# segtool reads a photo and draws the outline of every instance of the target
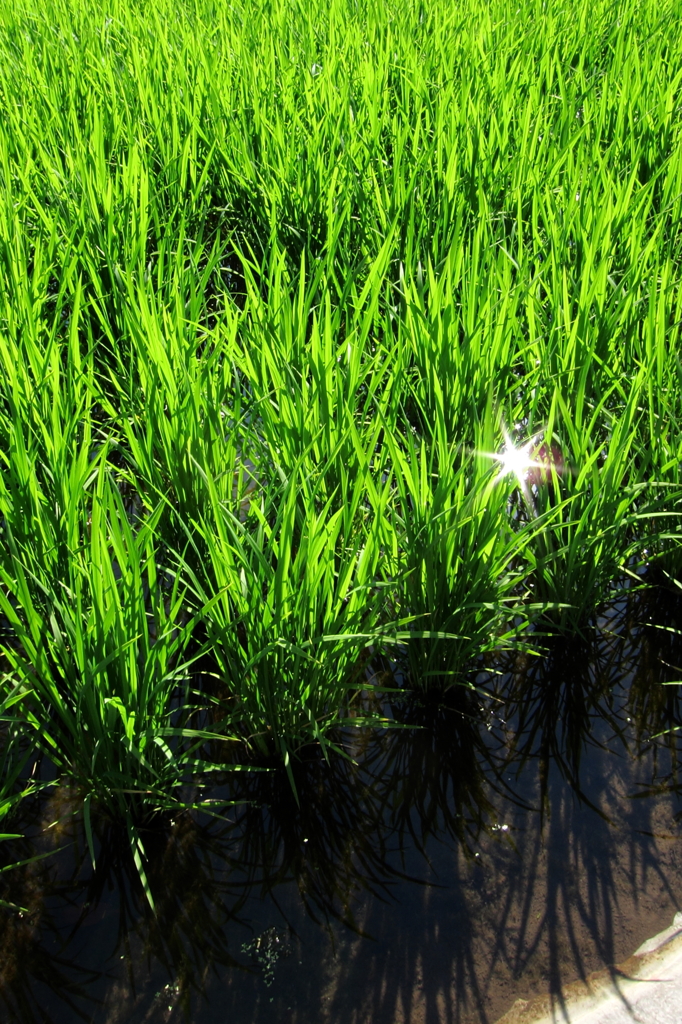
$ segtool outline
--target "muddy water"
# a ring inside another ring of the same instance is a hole
[[[5,860],[58,851],[2,877],[2,896],[25,909],[0,912],[0,994],[3,1020],[25,1022],[160,1022],[386,1024],[397,1022],[494,1022],[517,998],[552,991],[599,968],[623,961],[649,936],[668,926],[682,903],[681,787],[677,769],[681,740],[669,729],[682,723],[682,690],[662,683],[682,677],[682,642],[667,627],[681,626],[682,610],[674,594],[661,590],[613,605],[594,640],[553,643],[546,658],[526,656],[478,673],[478,692],[457,691],[445,700],[415,700],[396,694],[375,697],[401,727],[377,733],[350,731],[339,738],[353,758],[309,758],[297,771],[298,806],[285,776],[275,772],[235,776],[215,792],[239,800],[223,820],[185,815],[145,834],[158,916],[151,915],[138,886],[125,835],[105,822],[98,823],[97,871],[92,871],[75,795],[61,790],[26,814],[27,840],[2,845]]]

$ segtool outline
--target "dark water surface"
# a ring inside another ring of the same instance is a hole
[[[25,1023],[193,1021],[197,1024],[493,1022],[518,998],[550,990],[628,957],[643,940],[668,925],[682,904],[681,788],[677,768],[681,739],[668,729],[682,723],[681,688],[661,684],[682,677],[682,642],[670,628],[682,626],[682,606],[676,594],[660,588],[614,604],[595,640],[554,642],[546,658],[526,657],[479,675],[480,692],[456,691],[444,700],[392,700],[388,712],[400,723],[421,728],[348,732],[341,738],[353,760],[335,757],[328,764],[314,755],[297,770],[298,807],[285,774],[278,772],[232,776],[230,795],[245,802],[230,809],[228,821],[186,814],[145,836],[158,914],[153,917],[139,888],[125,833],[99,823],[96,872],[92,870],[76,798],[64,789],[35,805],[25,826],[29,839],[3,844],[5,863],[58,847],[60,852],[1,876],[2,896],[28,911],[0,911],[0,1019]]]

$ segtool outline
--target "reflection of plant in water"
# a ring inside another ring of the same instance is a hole
[[[614,710],[613,685],[613,655],[619,653],[611,640],[592,636],[581,639],[556,635],[545,638],[547,646],[543,657],[518,659],[503,688],[507,719],[515,734],[512,754],[518,773],[529,759],[538,760],[542,803],[546,800],[550,762],[555,764],[572,787],[580,794],[580,765],[585,746],[590,743],[595,722],[599,718],[607,720],[619,734],[623,730]]]
[[[642,589],[631,604],[628,640],[633,649],[631,655],[635,671],[629,693],[630,714],[634,721],[651,736],[671,727],[679,726],[682,720],[682,708],[680,704],[680,688],[673,684],[682,680],[682,591],[669,577],[653,568],[647,575],[647,581],[656,584]]]
[[[682,675],[671,666],[682,665],[681,639],[671,624],[679,621],[679,603],[659,585],[620,591],[620,596],[605,608],[597,629],[593,626],[581,639],[557,635],[545,636],[543,656],[510,658],[496,694],[505,704],[505,716],[514,735],[509,767],[515,762],[519,771],[530,759],[540,761],[541,799],[546,800],[550,764],[556,766],[581,799],[585,799],[581,784],[581,763],[587,747],[603,742],[596,737],[601,727],[638,758],[651,747],[655,775],[660,754],[668,747],[673,769],[677,759],[677,741],[669,734],[652,740],[672,725],[682,724],[682,707],[679,687],[659,684]],[[656,584],[652,573],[647,583]]]
[[[62,819],[49,833],[64,850],[60,855],[11,874],[14,899],[29,909],[31,916],[6,918],[0,940],[4,949],[2,997],[7,1019],[22,1024],[42,1021],[35,994],[37,982],[68,1005],[70,1016],[91,1019],[91,987],[106,976],[102,969],[89,971],[83,954],[70,960],[69,943],[79,943],[84,929],[102,922],[93,963],[121,963],[126,991],[142,990],[149,963],[160,965],[174,987],[173,1004],[185,1012],[215,967],[244,969],[231,952],[229,922],[237,921],[253,888],[268,893],[295,880],[303,903],[313,921],[327,925],[333,917],[358,932],[352,902],[365,892],[386,900],[392,881],[404,876],[390,864],[381,793],[373,797],[371,777],[347,757],[315,757],[294,766],[298,805],[285,770],[240,775],[239,785],[230,784],[230,797],[250,801],[234,809],[234,820],[212,819],[202,824],[185,812],[144,829],[149,884],[157,895],[154,913],[146,900],[125,831],[105,816],[92,814],[93,839],[97,855],[94,872],[74,791],[56,787],[49,802],[35,802],[32,815],[16,827],[35,833],[35,818],[44,823]],[[246,945],[269,979],[276,959],[289,948],[282,931],[268,932]],[[12,862],[29,856],[36,839],[9,842],[5,853]],[[50,952],[55,941],[64,952],[58,959]],[[0,899],[6,877],[0,874]],[[158,1005],[165,1012],[164,997]]]
[[[628,641],[633,673],[627,696],[627,713],[634,730],[638,750],[651,744],[654,762],[654,777],[651,787],[641,790],[642,795],[672,791],[678,792],[682,789],[679,777],[679,731],[682,727],[682,610],[682,589],[664,572],[653,566],[647,573],[646,580],[653,585],[641,590],[629,606]]]
[[[425,694],[394,703],[393,712],[397,722],[409,728],[394,730],[387,736],[372,768],[383,801],[390,810],[390,823],[401,836],[408,834],[422,851],[430,836],[453,838],[467,851],[477,843],[482,832],[495,830],[496,811],[493,802],[495,794],[515,798],[504,781],[505,753],[503,742],[489,730],[490,716],[481,705],[481,697],[476,691],[458,687],[442,695]]]
[[[230,952],[226,924],[239,913],[247,894],[230,884],[231,824],[213,819],[202,825],[186,812],[145,831],[150,881],[158,895],[154,913],[145,897],[125,831],[105,817],[93,815],[93,836],[97,852],[96,869],[92,867],[81,816],[73,813],[77,806],[72,792],[65,802],[58,787],[51,801],[25,805],[25,816],[16,825],[34,837],[10,842],[2,852],[7,861],[25,859],[52,839],[63,851],[0,876],[0,897],[9,894],[29,912],[3,915],[0,931],[0,993],[4,1019],[24,1024],[47,1020],[36,994],[42,986],[69,1009],[70,1019],[91,1020],[96,986],[110,975],[111,964],[119,963],[125,992],[144,991],[149,964],[157,964],[171,981],[152,1002],[165,1012],[169,1002],[188,1013],[193,995],[202,990],[207,974],[216,967],[242,967]],[[36,823],[55,821],[51,814],[64,814],[54,829],[35,835]],[[82,935],[97,935],[91,950],[82,946]],[[77,952],[72,956],[68,948],[73,940]],[[88,955],[93,956],[93,969],[88,966]]]
[[[162,1008],[165,1009],[168,1014],[172,1013],[176,1006],[181,993],[181,988],[179,984],[175,983],[169,983],[164,986],[162,990],[157,993],[155,1002]]]
[[[82,953],[70,960],[69,943],[79,944],[84,929],[101,922],[94,964],[121,962],[126,991],[143,990],[149,963],[160,965],[173,987],[173,1005],[185,1013],[215,967],[244,969],[231,952],[229,921],[237,921],[252,890],[269,893],[294,880],[311,919],[326,926],[333,917],[358,932],[352,902],[365,892],[386,900],[392,881],[404,876],[389,863],[388,832],[380,793],[372,795],[372,778],[346,756],[315,757],[294,766],[298,805],[285,770],[241,775],[237,786],[230,782],[230,797],[250,802],[234,808],[232,821],[214,818],[203,824],[184,812],[144,829],[149,884],[157,895],[154,913],[145,898],[125,831],[105,816],[92,814],[93,838],[97,855],[93,872],[76,793],[57,786],[48,802],[34,802],[33,814],[16,826],[35,833],[35,822],[61,821],[46,834],[64,849],[60,855],[12,873],[12,894],[31,914],[5,918],[0,940],[3,957],[2,994],[7,1019],[22,1024],[43,1021],[35,995],[37,982],[68,1006],[71,1017],[90,1020],[93,987],[107,972],[89,969]],[[269,931],[244,945],[270,980],[276,960],[290,950],[285,931]],[[6,856],[14,862],[34,852],[36,839],[8,842]],[[166,1013],[164,989],[154,1005]],[[56,941],[64,952],[57,959],[50,950]],[[0,874],[0,899],[7,877]]]
[[[404,875],[391,864],[388,840],[392,828],[386,817],[381,788],[371,771],[344,756],[332,755],[327,760],[313,750],[308,760],[293,765],[297,801],[285,770],[280,767],[270,772],[252,776],[242,775],[231,787],[231,795],[242,803],[235,811],[234,839],[240,846],[239,868],[246,874],[247,884],[259,884],[271,891],[278,885],[295,880],[303,906],[312,919],[328,927],[331,920],[336,919],[355,931],[361,931],[353,913],[353,903],[362,892],[370,892],[375,898],[384,900],[389,897],[392,883]],[[372,733],[369,746],[382,745],[381,735]]]
[[[36,853],[36,843],[22,837],[7,843],[1,854],[9,861],[25,861],[21,866],[0,877],[0,893],[8,899],[2,901],[6,906],[13,902],[18,908],[13,911],[3,911],[0,917],[0,1002],[3,1020],[24,1024],[34,1024],[50,1021],[36,993],[36,987],[61,995],[74,1020],[90,1018],[81,1007],[89,1003],[88,988],[102,972],[89,970],[78,963],[54,952],[61,947],[59,924],[46,907],[46,897],[56,889],[54,860],[48,858],[30,863],[31,856]]]
[[[283,931],[279,931],[274,927],[270,927],[249,942],[242,944],[242,952],[252,957],[262,971],[263,979],[266,987],[270,987],[274,980],[274,970],[278,960],[289,956],[292,952],[287,933]]]

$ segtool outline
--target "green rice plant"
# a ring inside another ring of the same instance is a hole
[[[243,319],[232,347],[234,364],[246,386],[251,400],[252,425],[261,442],[262,453],[254,456],[265,479],[272,475],[273,463],[289,474],[304,465],[317,477],[316,498],[324,503],[331,497],[335,509],[345,505],[349,495],[358,493],[354,481],[365,473],[366,453],[378,453],[383,432],[396,428],[402,402],[400,347],[393,339],[390,319],[382,314],[381,303],[390,252],[391,232],[376,258],[361,276],[350,271],[344,283],[347,294],[340,303],[331,301],[335,285],[329,280],[330,262],[322,259],[310,269],[303,258],[296,274],[288,268],[284,253],[274,246],[269,262],[266,299],[260,294],[254,266],[244,258],[246,297]],[[374,459],[375,477],[381,459]]]
[[[534,541],[524,551],[531,571],[530,586],[534,601],[547,606],[542,618],[563,630],[576,631],[586,624],[587,617],[611,594],[617,581],[639,564],[652,514],[651,496],[634,459],[641,400],[647,374],[640,370],[628,383],[628,391],[617,381],[594,404],[587,399],[583,385],[584,372],[571,396],[555,387],[546,427],[538,436],[523,481],[531,514],[537,517]]]
[[[215,665],[215,673],[227,696],[224,707],[225,721],[239,728],[251,747],[262,756],[276,754],[287,766],[302,746],[316,741],[326,748],[328,730],[344,721],[353,689],[364,686],[363,652],[386,636],[378,568],[380,555],[379,530],[388,491],[376,495],[374,507],[363,511],[362,496],[366,492],[368,473],[355,482],[355,515],[349,525],[341,509],[333,511],[331,498],[321,505],[316,501],[315,481],[299,471],[283,478],[280,488],[254,503],[245,523],[221,504],[214,490],[211,504],[199,521],[188,525],[189,543],[197,531],[207,552],[201,574],[192,572],[186,559],[182,568],[206,632],[207,648]]]
[[[14,536],[9,515],[5,521],[5,555],[0,572],[0,610],[14,632],[14,640],[1,642],[1,652],[9,667],[4,684],[12,699],[8,720],[30,740],[35,751],[50,762],[59,775],[81,787],[85,801],[86,831],[91,835],[90,808],[93,804],[126,824],[139,872],[151,902],[144,871],[144,849],[138,826],[156,814],[187,805],[180,788],[213,767],[201,755],[207,741],[227,738],[223,732],[201,728],[201,698],[191,689],[186,653],[192,625],[184,612],[184,597],[178,581],[163,575],[154,534],[157,516],[146,517],[133,532],[122,500],[106,469],[100,466],[87,502],[75,496],[58,525],[78,541],[70,551],[65,575],[56,575],[54,557],[58,545],[37,549]],[[32,509],[34,526],[47,531],[51,525],[39,506]]]
[[[637,459],[653,490],[651,532],[646,546],[648,557],[657,561],[663,571],[679,579],[682,572],[682,534],[680,530],[680,517],[682,513],[682,420],[680,415],[682,394],[682,364],[678,353],[682,308],[680,288],[672,286],[675,279],[671,263],[666,260],[651,283],[648,298],[648,310],[642,333],[647,367],[646,396],[642,403],[645,411],[640,424],[637,448]]]
[[[253,461],[262,447],[254,430],[249,428],[253,403],[243,387],[232,358],[235,331],[239,325],[239,315],[226,313],[220,328],[207,337],[176,308],[164,308],[151,285],[140,281],[124,314],[125,330],[131,341],[135,361],[134,376],[138,384],[133,397],[112,377],[116,397],[106,399],[106,407],[118,438],[122,474],[143,508],[160,508],[158,529],[166,542],[176,547],[185,535],[181,523],[198,518],[210,500],[210,487],[239,515],[252,491],[257,488],[262,470],[257,471]]]
[[[397,386],[389,351],[368,342],[384,267],[380,260],[354,302],[355,310],[350,323],[342,324],[340,310],[333,308],[318,271],[309,281],[303,264],[296,283],[275,253],[267,303],[261,297],[248,263],[244,263],[248,298],[242,312],[228,301],[218,323],[210,333],[187,321],[178,307],[165,308],[149,283],[140,282],[123,319],[135,353],[135,377],[139,384],[132,401],[121,387],[116,401],[107,399],[107,411],[118,432],[129,481],[149,506],[164,498],[168,509],[159,526],[177,545],[182,522],[198,518],[209,499],[209,484],[236,515],[244,513],[250,495],[257,497],[281,471],[290,472],[302,461],[319,477],[317,496],[323,503],[331,494],[336,507],[343,506],[363,463],[365,452],[377,446],[380,422],[395,422]],[[322,312],[313,308],[320,295],[325,296]]]
[[[408,435],[401,446],[391,437],[388,441],[396,487],[388,510],[387,573],[392,581],[391,594],[402,618],[411,622],[412,635],[406,640],[405,659],[411,686],[442,691],[466,681],[466,671],[480,655],[514,641],[526,616],[522,608],[525,551],[531,540],[531,530],[514,529],[509,514],[510,484],[494,470],[490,450],[491,429],[486,430],[478,429],[481,447],[473,452],[448,442],[442,433],[421,442]]]

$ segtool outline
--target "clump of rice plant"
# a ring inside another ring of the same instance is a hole
[[[383,639],[382,594],[378,576],[382,508],[361,510],[348,527],[342,509],[333,510],[331,498],[317,501],[316,483],[299,470],[270,491],[268,501],[255,499],[245,523],[213,497],[202,519],[189,525],[188,536],[198,533],[206,553],[199,572],[191,572],[191,561],[184,561],[184,572],[207,637],[207,646],[215,665],[215,674],[226,692],[225,719],[238,727],[250,746],[262,756],[279,755],[287,764],[301,746],[313,742],[328,744],[327,732],[343,720],[352,689],[364,686],[363,652],[368,645]]]
[[[523,556],[530,537],[514,527],[509,514],[510,484],[493,471],[488,453],[449,443],[439,434],[418,444],[409,434],[402,445],[389,438],[396,491],[388,511],[391,530],[388,567],[392,582],[390,592],[402,616],[410,621],[411,634],[404,647],[410,683],[421,688],[445,689],[464,680],[465,671],[479,655],[508,643],[517,635],[525,614],[521,605],[525,564]]]
[[[536,455],[545,452],[523,481],[530,517],[537,517],[533,541],[524,551],[530,570],[529,584],[535,603],[546,606],[543,619],[567,631],[580,629],[594,610],[607,599],[620,579],[638,565],[651,512],[650,496],[634,459],[643,376],[641,372],[631,383],[627,393],[617,384],[606,390],[599,401],[591,403],[580,384],[575,395],[565,397],[559,389],[554,389],[544,443],[536,446]]]
[[[79,786],[85,798],[86,830],[90,837],[90,805],[126,824],[143,883],[151,900],[143,868],[144,850],[138,826],[159,814],[185,805],[182,788],[213,768],[201,754],[208,740],[228,739],[219,730],[202,728],[201,696],[192,689],[186,654],[191,629],[180,584],[163,572],[154,530],[159,516],[149,516],[133,531],[122,498],[101,466],[90,493],[75,498],[57,522],[50,522],[37,505],[32,510],[35,528],[62,530],[72,541],[64,574],[58,574],[54,554],[64,540],[53,536],[51,548],[38,549],[14,536],[9,514],[5,526],[6,550],[0,570],[0,609],[14,635],[0,645],[7,666],[4,720],[30,740],[36,755],[62,779]]]

